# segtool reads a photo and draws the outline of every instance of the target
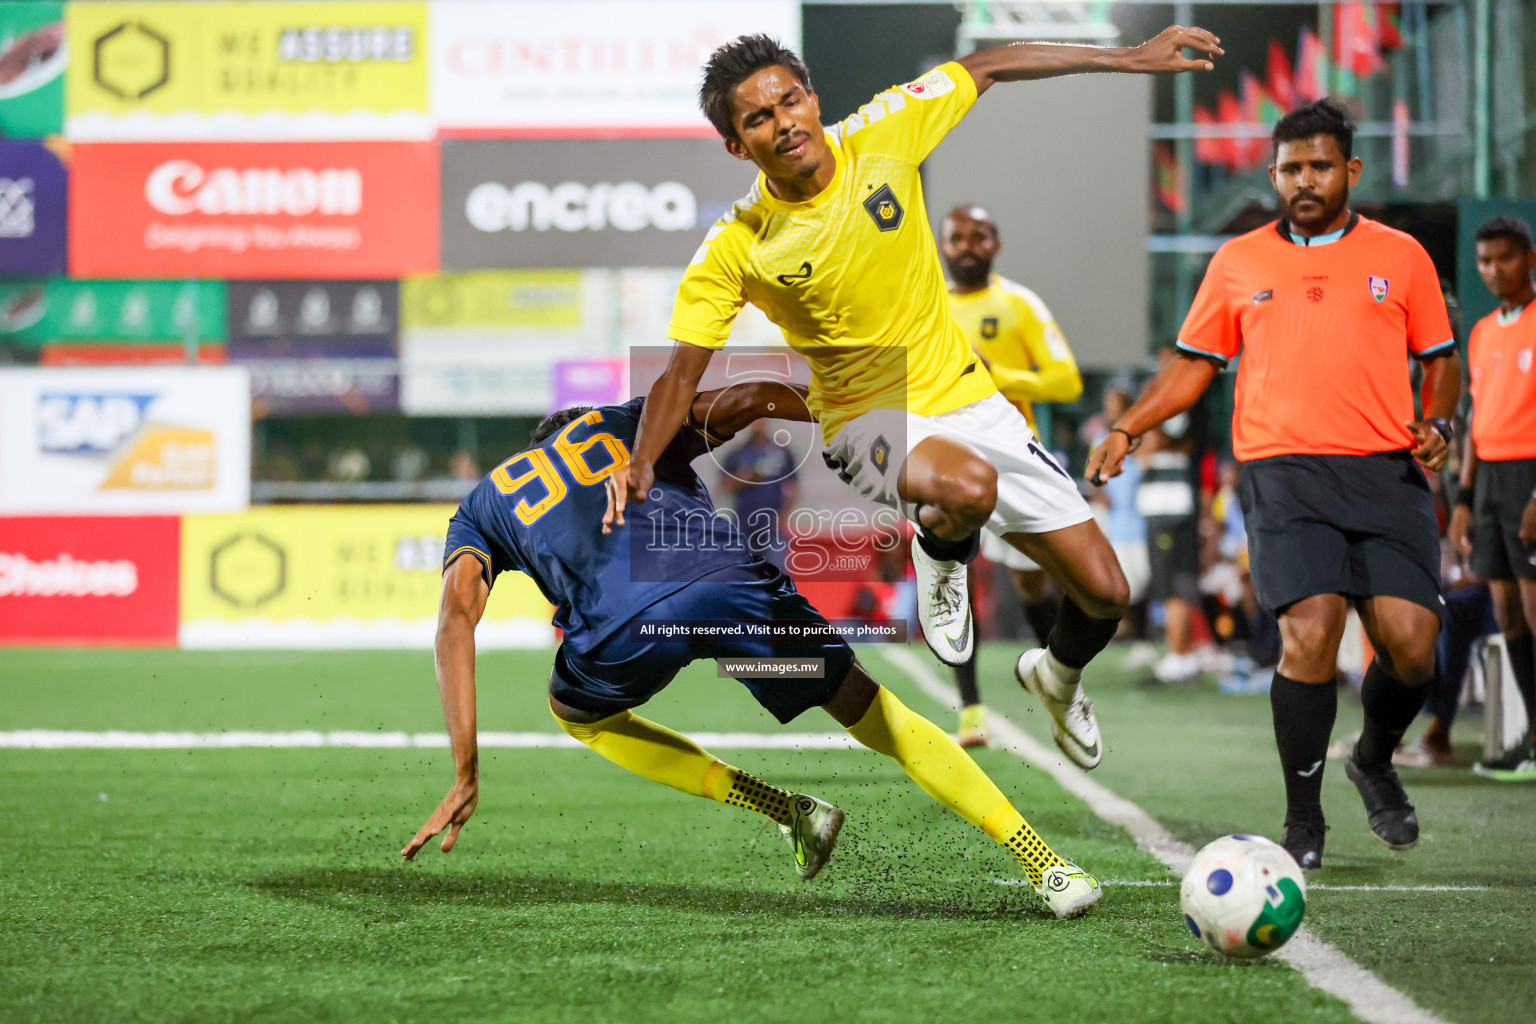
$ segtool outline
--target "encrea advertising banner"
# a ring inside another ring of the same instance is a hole
[[[188,511],[234,511],[248,506],[250,486],[250,393],[247,372],[240,368],[159,367],[155,368],[49,368],[0,370],[0,512],[46,514],[178,513]]]
[[[340,142],[332,143],[104,143],[75,145],[70,182],[70,273],[83,277],[303,278],[389,278],[436,269],[438,260],[438,173],[436,144],[423,142]]]
[[[0,644],[175,644],[178,627],[180,524],[177,517],[5,517],[0,517]]]
[[[182,521],[181,646],[223,648],[284,647],[314,648],[431,647],[441,592],[442,559],[448,522],[456,508],[451,505],[405,506],[278,506],[253,509],[237,516],[188,516]],[[480,647],[547,645],[553,641],[552,610],[528,576],[510,571],[498,577],[475,637]]]
[[[14,0],[0,5],[0,136],[12,138],[39,138],[60,133],[63,125],[65,71],[70,55],[66,34],[64,3]]]
[[[433,134],[427,114],[426,4],[420,3],[185,3],[146,2],[142,3],[73,3],[68,6],[69,57],[67,135],[74,141],[192,139],[429,139]]]
[[[442,145],[442,197],[443,269],[454,270],[500,267],[671,267],[688,265],[710,226],[753,186],[753,170],[727,154],[717,139],[632,139],[628,140],[446,141]]]
[[[746,33],[768,33],[798,52],[801,26],[800,3],[772,0],[520,0],[492,4],[473,0],[436,0],[431,5],[431,111],[441,131],[452,136],[523,135],[553,137],[715,136],[696,103],[702,68],[714,49]]]

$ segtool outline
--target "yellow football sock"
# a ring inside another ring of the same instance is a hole
[[[903,704],[891,692],[881,686],[866,714],[848,730],[861,744],[894,759],[923,790],[1008,849],[1019,860],[1031,884],[1040,885],[1044,870],[1063,861],[1033,830],[992,781],[947,733]]]
[[[686,736],[627,711],[590,723],[572,723],[551,712],[561,729],[619,767],[680,791],[755,811],[781,824],[789,824],[792,794],[720,761]]]

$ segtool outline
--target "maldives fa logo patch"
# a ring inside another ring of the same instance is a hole
[[[863,200],[863,206],[881,232],[894,230],[900,225],[904,212],[888,184],[882,184],[880,188]]]
[[[1388,293],[1389,283],[1387,279],[1381,277],[1369,276],[1368,282],[1371,295],[1378,304],[1384,301]]]
[[[1516,364],[1521,373],[1529,373],[1532,365],[1533,357],[1533,350],[1529,347],[1518,352],[1516,358]]]

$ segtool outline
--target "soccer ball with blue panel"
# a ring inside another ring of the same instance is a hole
[[[1181,904],[1189,929],[1210,948],[1228,957],[1251,959],[1274,951],[1284,944],[1301,925],[1306,903],[1306,887],[1302,872],[1294,859],[1279,845],[1264,837],[1238,834],[1221,837],[1198,851],[1181,884]]]

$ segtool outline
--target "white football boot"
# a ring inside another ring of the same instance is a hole
[[[834,805],[805,794],[796,794],[791,801],[791,824],[779,826],[794,854],[796,870],[801,880],[810,880],[822,869],[832,852],[845,819],[845,813]]]
[[[1039,700],[1052,718],[1053,738],[1060,749],[1082,769],[1092,769],[1100,763],[1102,755],[1101,736],[1091,702],[1083,694],[1080,682],[1057,679],[1046,662],[1047,650],[1042,647],[1024,652],[1016,664],[1016,676],[1021,685]]]
[[[926,642],[941,661],[952,666],[963,664],[971,658],[974,641],[974,630],[967,588],[968,565],[960,562],[934,560],[915,539],[911,545],[911,554],[916,573],[918,617]]]
[[[1034,889],[1059,920],[1080,916],[1092,907],[1102,896],[1102,889],[1097,879],[1074,864],[1068,862],[1047,869],[1043,874],[1042,883]]]

